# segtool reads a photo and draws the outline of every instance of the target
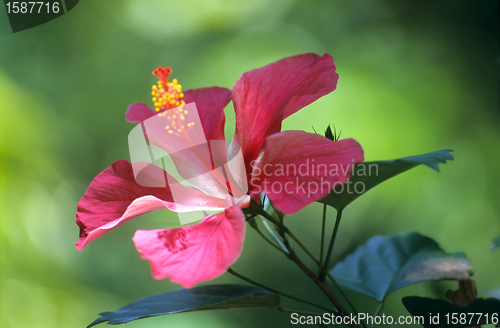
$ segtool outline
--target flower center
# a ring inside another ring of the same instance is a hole
[[[166,110],[185,105],[185,103],[183,99],[184,95],[182,92],[182,87],[175,78],[172,82],[168,82],[168,77],[172,70],[166,66],[165,68],[159,67],[153,71],[153,75],[157,76],[159,80],[156,85],[152,85],[152,98],[156,111],[160,112],[161,111]]]
[[[193,122],[186,122],[188,111],[184,106],[185,102],[183,99],[182,87],[175,78],[172,82],[168,82],[169,74],[173,71],[167,67],[159,67],[152,72],[159,80],[156,85],[152,85],[152,98],[156,111],[160,112],[159,115],[167,118],[170,122],[165,127],[169,134],[174,134],[178,136],[183,135],[187,142],[190,140],[188,135],[185,134],[185,129],[196,124]]]

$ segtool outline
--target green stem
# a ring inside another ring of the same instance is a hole
[[[320,275],[322,271],[323,260],[324,244],[325,231],[326,217],[327,206],[325,203],[323,206],[322,229],[321,232],[320,252],[319,267],[319,271],[318,275]]]
[[[318,282],[318,280],[322,280],[311,271],[297,257],[289,245],[284,234],[285,233],[291,237],[304,251],[318,266],[322,266],[318,260],[296,236],[281,222],[278,221],[264,210],[260,210],[259,214],[266,218],[280,229],[281,236],[288,252],[287,256],[299,265],[303,271],[311,277],[318,285],[338,309],[347,313],[340,303],[333,294],[324,281],[324,276],[321,286]],[[357,310],[338,284],[328,272],[328,267],[329,259],[331,255],[333,247],[332,239],[330,242],[329,249],[323,270],[324,274],[327,274],[330,279],[342,295],[352,309],[354,313],[358,314]],[[337,212],[337,217],[332,238],[334,240],[337,233],[342,212]],[[300,262],[300,264],[295,261],[294,258]],[[362,323],[363,327],[367,326],[363,323]]]
[[[384,301],[380,301],[382,302],[379,302],[379,305],[376,310],[373,316],[374,317],[378,316],[384,305]],[[375,324],[373,322],[370,327],[371,328],[373,328]]]
[[[296,297],[279,291],[261,284],[254,281],[236,272],[231,268],[227,268],[227,272],[241,279],[258,287],[260,287],[274,293],[288,298],[308,305],[313,306],[317,308],[325,311],[332,314],[332,310],[317,304]]]
[[[280,247],[275,244],[261,232],[259,228],[256,226],[254,228],[260,236],[272,246],[281,252],[285,253],[285,255],[288,254],[286,250],[286,249]],[[277,241],[279,245],[283,247],[281,241],[275,240]],[[276,239],[277,237],[273,234],[271,233],[272,236]],[[269,230],[268,224],[267,226],[265,223],[266,228]],[[270,230],[269,232],[271,232]]]
[[[315,259],[313,260],[318,263],[318,261],[316,258],[307,248],[287,227],[285,225],[278,221],[268,213],[264,211],[260,211],[262,212],[258,214],[260,214],[270,221],[270,222],[274,224],[282,231],[291,237],[304,251],[311,259]]]
[[[337,212],[336,220],[334,228],[327,253],[323,267],[321,272],[319,276],[320,280],[324,281],[325,279],[326,273],[328,270],[329,263],[332,253],[334,244],[338,230],[339,226],[341,220],[342,212],[343,211],[339,210]]]
[[[359,316],[359,314],[353,304],[344,292],[340,286],[329,272],[327,271],[326,275],[339,291],[344,298],[347,302],[353,311],[356,315],[357,316]],[[363,327],[367,328],[366,324],[363,322],[360,323],[364,326]]]
[[[283,243],[282,242],[275,234],[264,219],[262,219],[262,222],[263,224],[271,235],[275,240],[281,248],[280,250],[281,250],[287,254],[288,253]],[[276,248],[278,248],[277,245]]]
[[[325,281],[320,281],[318,277],[305,265],[295,253],[288,242],[284,235],[284,231],[279,231],[282,233],[283,241],[289,253],[288,257],[300,267],[316,284],[323,292],[327,297],[334,305],[338,311],[338,315],[343,316],[348,316],[348,313],[343,306],[335,296]],[[358,328],[360,327],[356,324],[348,324],[349,327]]]

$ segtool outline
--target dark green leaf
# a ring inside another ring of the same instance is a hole
[[[439,172],[438,163],[444,163],[448,160],[452,160],[453,156],[450,154],[451,150],[447,149],[420,155],[401,158],[395,160],[368,162],[364,162],[355,164],[352,175],[348,182],[348,185],[338,185],[331,191],[329,195],[319,201],[331,206],[338,210],[342,210],[349,204],[357,198],[379,184],[397,175],[422,164],[427,166]]]
[[[465,327],[470,327],[485,324],[499,324],[500,300],[492,298],[484,299],[477,299],[470,305],[463,307],[456,305],[444,300],[419,297],[415,296],[403,297],[402,301],[407,310],[415,317],[420,317],[424,320],[420,322],[424,328]]]
[[[490,250],[492,251],[496,251],[494,250],[500,249],[500,235],[496,237],[492,240],[492,244]]]
[[[130,321],[147,317],[193,311],[220,309],[241,309],[246,308],[273,309],[277,309],[279,306],[280,297],[265,290],[251,286],[222,284],[224,285],[213,285],[196,287],[189,289],[183,289],[150,296],[140,299],[113,312],[106,312],[100,313],[101,317],[92,322],[87,328],[91,327],[102,322],[108,321],[108,324],[114,325],[126,323]]]
[[[381,301],[390,293],[403,287],[420,282],[439,279],[455,279],[468,277],[469,261],[463,253],[446,254],[435,241],[418,233],[407,233],[407,234],[383,237],[377,236],[370,238],[366,244],[357,248],[355,252],[347,256],[345,260],[335,265],[330,272],[338,283],[347,288],[366,296]]]

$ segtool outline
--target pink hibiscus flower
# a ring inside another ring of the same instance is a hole
[[[261,193],[265,193],[276,209],[286,214],[292,214],[327,195],[335,183],[343,183],[349,178],[353,163],[363,161],[362,147],[353,139],[332,141],[320,135],[297,131],[281,131],[281,123],[287,117],[335,89],[338,78],[332,56],[307,53],[287,58],[243,74],[236,82],[232,90],[216,87],[190,90],[183,92],[176,80],[168,83],[169,68],[159,69],[153,72],[161,80],[153,89],[156,111],[141,103],[130,105],[126,115],[127,121],[145,126],[154,115],[168,115],[169,119],[188,113],[184,108],[194,101],[198,112],[204,140],[208,140],[208,154],[200,155],[197,151],[179,152],[173,159],[181,176],[193,183],[195,189],[182,185],[159,167],[148,166],[142,172],[142,180],[155,179],[160,175],[169,182],[164,186],[140,183],[134,165],[125,160],[118,160],[94,179],[78,204],[76,222],[81,229],[76,248],[81,250],[92,241],[118,226],[144,213],[165,208],[179,212],[213,209],[223,211],[218,214],[208,216],[196,224],[173,229],[138,230],[132,239],[142,258],[149,260],[153,276],[157,279],[167,278],[188,288],[200,282],[213,279],[225,272],[241,253],[245,230],[245,218],[241,208],[248,206],[250,197],[259,202]],[[173,136],[190,143],[183,130],[197,123],[189,123],[185,126],[170,126],[158,124],[148,126],[148,142],[172,154]],[[224,141],[224,108],[232,99],[236,116],[236,128],[234,137],[229,148],[214,146],[222,144],[210,141]],[[241,154],[243,174],[231,171],[229,181],[222,179],[216,168],[220,166],[219,159],[237,158],[236,154]],[[236,196],[235,190],[243,190],[244,194],[228,203],[227,195]],[[211,169],[215,174],[204,174]],[[333,174],[332,165],[338,169]]]

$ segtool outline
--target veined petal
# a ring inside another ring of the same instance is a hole
[[[162,156],[170,156],[180,175],[198,189],[210,195],[224,199],[228,192],[224,179],[215,171],[214,156],[222,158],[226,161],[226,147],[214,149],[209,141],[216,140],[224,140],[224,125],[225,121],[224,108],[231,99],[230,90],[225,88],[215,87],[189,90],[184,93],[184,99],[187,104],[181,107],[157,113],[143,104],[134,104],[130,106],[126,116],[128,121],[141,124],[145,139],[153,146],[159,147],[148,152]],[[142,138],[142,134],[134,133],[134,138]],[[144,142],[138,141],[138,144],[149,146]],[[155,157],[151,159],[152,163],[159,159]],[[162,150],[168,153],[161,154]],[[131,144],[136,144],[135,139]]]
[[[77,206],[76,222],[80,228],[79,240],[76,244],[76,249],[81,250],[92,241],[109,231],[135,217],[151,211],[165,208],[179,212],[199,210],[215,210],[227,207],[226,201],[205,194],[196,189],[188,188],[176,183],[174,196],[170,187],[145,187],[137,183],[133,173],[132,166],[128,161],[119,160],[99,174],[92,182]],[[144,171],[148,179],[156,178],[159,174],[150,174],[153,167],[152,165]],[[175,181],[170,176],[167,181]],[[163,173],[164,179],[167,173]],[[159,167],[157,170],[163,171]]]
[[[225,120],[224,109],[231,100],[231,90],[220,87],[209,87],[205,88],[195,89],[188,90],[184,92],[184,100],[186,104],[195,102],[204,132],[207,140],[224,140],[224,128]],[[126,120],[131,123],[139,124],[153,116],[159,114],[155,110],[150,108],[144,103],[136,103],[129,106],[126,115]]]
[[[150,261],[152,275],[157,279],[170,278],[172,282],[178,283],[188,289],[201,282],[213,279],[224,273],[239,256],[242,251],[245,228],[245,219],[240,207],[234,206],[225,210],[225,212],[207,217],[195,225],[174,229],[141,231],[136,231],[133,240],[142,258]]]
[[[236,116],[236,127],[234,141],[240,145],[247,163],[257,158],[262,151],[264,143],[267,137],[280,131],[282,120],[321,97],[333,91],[336,87],[338,76],[332,57],[326,53],[322,56],[311,53],[307,53],[291,57],[285,58],[261,68],[244,73],[237,81],[233,88],[232,93]]]
[[[200,118],[207,140],[224,140],[224,128],[225,120],[224,109],[231,100],[231,90],[220,87],[209,87],[205,88],[193,89],[184,92],[184,99],[186,103],[195,102],[197,107]]]
[[[251,183],[252,197],[258,199],[260,193],[265,192],[276,208],[286,214],[293,214],[309,204],[326,196],[335,185],[345,183],[350,176],[355,163],[363,161],[363,151],[358,142],[353,139],[345,139],[337,141],[332,141],[320,135],[308,133],[301,131],[285,131],[270,136],[266,141],[263,155],[258,162],[254,162]]]

